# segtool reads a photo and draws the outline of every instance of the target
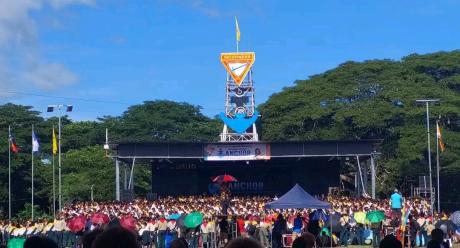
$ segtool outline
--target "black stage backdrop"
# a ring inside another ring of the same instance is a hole
[[[211,178],[223,174],[229,174],[237,178],[238,182],[229,184],[232,194],[237,195],[282,195],[297,183],[301,185],[307,192],[314,195],[327,194],[329,187],[338,187],[340,180],[340,161],[335,158],[304,158],[300,159],[272,158],[271,160],[265,161],[222,161],[214,162],[193,160],[174,161],[173,163],[168,161],[152,164],[152,192],[160,196],[173,195],[182,195],[213,194],[218,192],[218,185],[211,183]]]

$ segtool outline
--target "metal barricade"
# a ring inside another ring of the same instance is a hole
[[[234,239],[238,237],[238,227],[237,223],[232,223],[230,224],[231,228],[231,239]]]
[[[216,248],[218,247],[217,242],[218,242],[217,237],[217,233],[215,232],[211,232],[210,234],[209,232],[210,243],[210,247],[208,248]]]
[[[200,236],[200,240],[199,238],[201,244],[200,247],[207,248],[217,248],[217,236],[215,232],[210,232],[208,233],[201,233]]]

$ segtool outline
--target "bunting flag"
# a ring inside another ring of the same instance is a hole
[[[20,152],[19,151],[19,148],[17,144],[16,145],[16,141],[14,135],[10,132],[8,137],[9,141],[10,147],[11,152],[16,153]]]
[[[34,153],[39,151],[39,143],[37,138],[33,130],[32,132],[32,152]]]
[[[57,139],[56,138],[54,127],[53,126],[52,135],[52,151],[53,155],[56,155],[58,151]]]
[[[441,152],[444,152],[445,148],[445,144],[442,139],[441,128],[439,124],[439,122],[438,120],[436,124],[437,132],[437,137],[439,145],[439,147],[441,150]]]

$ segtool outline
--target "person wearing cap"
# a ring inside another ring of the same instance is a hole
[[[391,207],[393,214],[397,216],[399,219],[401,216],[401,211],[403,204],[403,197],[399,193],[397,189],[395,189],[393,194],[391,195],[390,200]]]

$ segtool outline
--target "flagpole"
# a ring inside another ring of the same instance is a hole
[[[235,25],[236,31],[235,29],[236,33],[236,51],[239,52],[239,47],[240,33],[239,26],[236,15],[235,17]]]
[[[63,210],[62,209],[62,201],[61,176],[61,109],[60,111],[61,105],[59,105],[59,109],[58,126],[58,196],[59,200],[58,201],[59,211]]]
[[[52,139],[53,137],[52,146],[52,168],[53,174],[52,179],[53,187],[52,185],[53,195],[53,217],[56,218],[56,200],[55,183],[55,161],[54,144],[55,137],[54,126],[53,124],[53,128]]]
[[[32,222],[34,219],[34,150],[33,146],[34,134],[34,127],[32,123],[32,150],[31,154],[32,156],[32,161],[31,178],[31,216]]]
[[[440,182],[439,178],[440,174],[439,157],[439,134],[440,130],[439,125],[439,121],[438,119],[437,124],[436,147],[436,151],[437,169],[437,209],[439,214],[440,212]]]
[[[11,128],[9,124],[8,131],[8,200],[8,213],[9,221],[11,221]]]

